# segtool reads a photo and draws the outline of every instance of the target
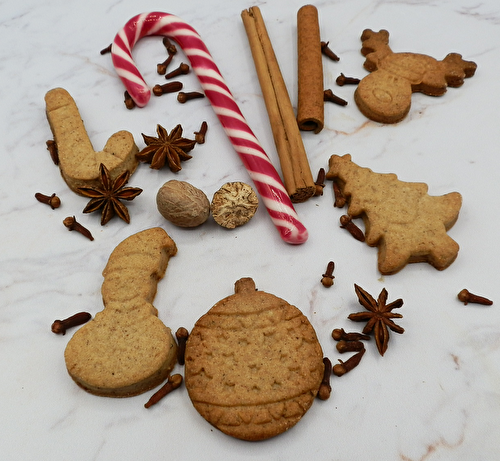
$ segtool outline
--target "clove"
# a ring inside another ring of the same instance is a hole
[[[354,223],[352,221],[351,217],[347,215],[342,215],[340,218],[340,227],[346,229],[355,239],[360,241],[363,242],[365,241],[365,236],[362,230]]]
[[[318,391],[317,397],[321,400],[326,400],[330,397],[332,388],[330,382],[330,377],[332,373],[332,364],[330,360],[326,357],[323,358],[324,367],[324,371],[323,378]]]
[[[345,106],[349,103],[347,101],[334,94],[331,89],[326,89],[328,90],[324,90],[324,98],[323,96],[324,101],[331,102],[336,104],[338,105]]]
[[[79,223],[77,221],[75,217],[75,216],[71,217],[68,217],[63,220],[63,224],[67,227],[69,231],[76,231],[80,233],[86,237],[90,240],[93,241],[94,239],[90,231],[83,226]]]
[[[181,385],[183,380],[182,375],[178,374],[174,374],[168,378],[167,382],[155,393],[151,397],[148,401],[144,406],[145,408],[149,408],[153,405],[157,403],[163,398]]]
[[[345,362],[339,359],[339,364],[333,365],[333,374],[339,377],[347,373],[357,366],[360,362],[366,350],[363,348],[362,350],[351,357],[347,360]]]

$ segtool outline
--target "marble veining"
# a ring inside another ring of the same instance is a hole
[[[308,242],[295,247],[282,242],[263,206],[247,225],[229,232],[212,221],[190,231],[173,227],[156,211],[155,196],[161,184],[172,178],[188,181],[211,196],[225,181],[251,181],[206,99],[178,105],[173,94],[152,99],[146,108],[127,111],[123,104],[123,88],[108,55],[99,55],[129,18],[141,12],[163,11],[177,15],[194,27],[204,40],[248,122],[276,167],[279,163],[240,12],[256,4],[260,7],[294,106],[297,100],[296,13],[303,4],[296,0],[257,1],[192,0],[188,2],[122,1],[4,0],[0,9],[0,64],[3,122],[0,128],[3,164],[0,170],[0,397],[1,459],[143,460],[170,459],[298,460],[303,458],[339,461],[357,459],[418,461],[499,459],[500,395],[500,293],[498,281],[500,253],[496,228],[500,203],[497,100],[500,90],[500,9],[494,0],[317,1],[322,37],[341,58],[339,62],[324,60],[324,85],[349,102],[346,107],[327,105],[323,132],[302,134],[314,176],[333,154],[350,153],[356,163],[379,172],[395,172],[402,180],[428,183],[431,196],[460,191],[463,203],[459,219],[448,234],[461,245],[458,259],[442,273],[425,264],[410,265],[396,275],[381,277],[376,268],[376,249],[358,243],[338,226],[342,210],[334,208],[330,182],[323,195],[295,207],[310,234]],[[73,332],[58,337],[50,332],[51,321],[84,310],[94,314],[102,309],[101,273],[113,248],[129,235],[152,226],[163,226],[180,249],[170,263],[154,302],[161,319],[174,330],[181,326],[191,329],[196,320],[218,300],[231,294],[238,277],[253,276],[258,288],[282,297],[302,310],[314,325],[325,354],[335,363],[340,358],[330,333],[336,327],[359,331],[360,327],[346,318],[359,309],[353,286],[355,282],[376,296],[386,286],[390,299],[403,298],[403,335],[393,334],[384,358],[371,343],[359,367],[341,378],[332,377],[333,396],[325,402],[317,400],[301,422],[287,433],[263,443],[247,443],[229,438],[211,427],[196,413],[183,387],[147,411],[143,406],[151,393],[127,399],[98,398],[84,392],[73,383],[66,372],[63,351]],[[197,130],[204,119],[209,124],[206,144],[195,147],[192,157],[178,174],[141,165],[128,183],[145,191],[130,204],[131,224],[114,219],[101,228],[98,215],[81,214],[87,200],[68,190],[44,145],[52,137],[45,115],[44,94],[58,85],[68,90],[76,101],[94,148],[100,151],[111,134],[122,129],[131,131],[140,149],[143,145],[141,133],[154,134],[157,122],[170,129],[181,122],[187,135]],[[397,125],[380,125],[364,118],[353,101],[353,87],[334,85],[339,72],[363,78],[360,34],[365,28],[389,30],[392,50],[429,54],[439,60],[453,51],[478,64],[476,75],[438,99],[414,93],[410,114]],[[141,39],[133,54],[148,84],[162,83],[155,66],[166,57],[160,38]],[[495,300],[492,307],[460,304],[455,295],[464,287]],[[93,243],[65,229],[61,220],[72,214],[95,234]],[[55,211],[35,201],[34,192],[58,193],[63,205]],[[335,285],[328,290],[319,284],[328,260],[335,260]],[[182,77],[187,91],[201,88],[194,74]]]

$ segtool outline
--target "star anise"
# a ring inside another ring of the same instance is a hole
[[[115,214],[128,223],[130,223],[130,218],[129,213],[125,205],[120,202],[120,200],[132,200],[142,192],[142,188],[124,187],[127,183],[131,173],[127,170],[121,174],[114,180],[111,179],[109,171],[104,164],[100,164],[100,172],[102,187],[86,187],[78,188],[78,191],[85,196],[91,198],[82,213],[90,213],[98,210],[102,208],[101,221],[101,225],[105,225]]]
[[[157,124],[157,130],[158,137],[149,136],[142,134],[146,147],[135,156],[142,162],[151,163],[150,168],[156,169],[160,169],[167,163],[172,172],[178,172],[181,168],[181,161],[190,160],[191,156],[186,154],[193,149],[197,141],[181,137],[183,130],[180,123],[168,134],[166,129]]]
[[[355,290],[360,304],[368,310],[368,312],[360,312],[351,314],[347,317],[354,321],[368,321],[363,330],[363,334],[368,334],[373,331],[376,343],[379,353],[383,356],[387,349],[389,340],[389,329],[400,334],[404,333],[404,329],[393,322],[391,318],[402,318],[402,314],[392,313],[392,309],[399,308],[403,305],[403,299],[398,299],[390,304],[386,304],[388,293],[385,287],[380,293],[377,301],[368,293],[359,286],[355,284]]]

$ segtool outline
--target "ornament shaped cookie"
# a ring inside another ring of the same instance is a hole
[[[395,274],[408,263],[417,262],[427,262],[439,270],[446,269],[457,257],[459,246],[447,233],[457,220],[463,199],[457,191],[440,196],[429,196],[427,184],[400,181],[395,174],[385,174],[375,173],[371,169],[360,167],[351,161],[351,156],[347,154],[343,156],[331,155],[329,162],[329,169],[326,178],[336,181],[349,204],[348,213],[352,218],[362,217],[365,225],[365,240],[368,245],[378,247],[378,270],[385,275]]]
[[[389,32],[382,30],[377,33],[367,28],[361,35],[362,45],[361,53],[366,57],[363,67],[371,73],[362,79],[355,92],[355,101],[360,111],[369,119],[382,123],[395,123],[401,121],[410,111],[412,92],[420,92],[432,96],[440,96],[444,94],[448,87],[459,87],[464,83],[464,79],[474,76],[477,65],[473,62],[463,60],[461,55],[456,53],[450,53],[441,62],[427,55],[412,53],[394,53],[389,46]]]
[[[226,434],[243,440],[254,441],[266,439],[278,435],[295,425],[311,406],[321,384],[324,368],[322,350],[313,327],[300,310],[274,295],[256,289],[254,281],[250,278],[242,278],[235,283],[235,294],[218,302],[196,322],[187,342],[185,357],[185,384],[193,404],[199,413],[210,423]]]
[[[81,387],[92,394],[111,397],[126,397],[140,394],[160,384],[166,379],[176,363],[176,343],[169,328],[157,317],[158,311],[151,303],[155,297],[158,281],[163,277],[170,257],[175,255],[177,251],[176,245],[162,228],[151,228],[128,237],[114,249],[103,272],[104,280],[101,291],[105,308],[96,314],[95,318],[78,330],[68,343],[65,352],[65,359],[68,372],[75,382]]]
[[[71,190],[80,195],[79,187],[100,187],[100,164],[104,164],[109,171],[113,180],[126,171],[133,173],[138,165],[136,157],[138,150],[131,133],[127,131],[119,131],[110,137],[102,151],[95,151],[89,138],[75,102],[71,96],[65,89],[55,88],[46,93],[45,100],[47,118],[53,134],[58,153],[60,171],[63,178]]]

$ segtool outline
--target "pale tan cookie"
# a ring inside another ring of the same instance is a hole
[[[136,157],[138,150],[131,133],[127,131],[119,131],[110,137],[102,151],[95,152],[89,138],[75,102],[69,93],[60,87],[48,91],[45,97],[46,107],[46,113],[54,138],[57,148],[61,175],[71,189],[79,195],[78,187],[98,187],[100,183],[99,167],[101,163],[105,165],[109,171],[113,180],[128,169],[132,175],[138,164]]]
[[[185,357],[185,384],[194,406],[205,419],[226,434],[240,439],[252,441],[267,439],[283,432],[295,425],[311,406],[321,384],[324,367],[322,350],[313,327],[300,310],[274,295],[256,290],[254,281],[250,278],[242,278],[235,283],[235,294],[218,302],[196,322],[187,342]]]
[[[442,196],[429,196],[427,184],[421,183],[400,182],[395,174],[380,174],[352,163],[350,155],[331,155],[329,162],[329,170],[326,177],[336,181],[349,203],[348,212],[352,218],[362,217],[365,225],[366,244],[378,247],[378,269],[384,275],[394,274],[403,268],[407,263],[418,262],[427,262],[439,270],[447,268],[457,257],[459,246],[446,232],[453,226],[458,217],[463,197],[456,191]]]
[[[366,29],[361,36],[362,44],[361,52],[366,58],[364,66],[371,74],[362,79],[355,92],[355,101],[360,111],[367,117],[375,121],[383,123],[395,123],[403,119],[410,110],[412,92],[419,92],[433,96],[442,96],[446,91],[447,87],[459,87],[464,83],[464,79],[474,76],[477,65],[473,62],[463,60],[461,55],[456,53],[450,53],[441,62],[427,55],[412,53],[394,53],[389,46],[389,34],[385,29],[378,32]]]
[[[65,352],[65,359],[68,372],[76,383],[90,393],[102,396],[117,397],[125,397],[140,394],[162,383],[168,376],[176,362],[176,343],[169,328],[157,317],[157,309],[151,304],[155,296],[158,282],[163,277],[170,257],[175,255],[177,251],[176,245],[162,228],[152,228],[133,235],[121,242],[113,251],[103,272],[104,280],[102,287],[102,295],[105,308],[92,320],[77,331],[68,343]]]

